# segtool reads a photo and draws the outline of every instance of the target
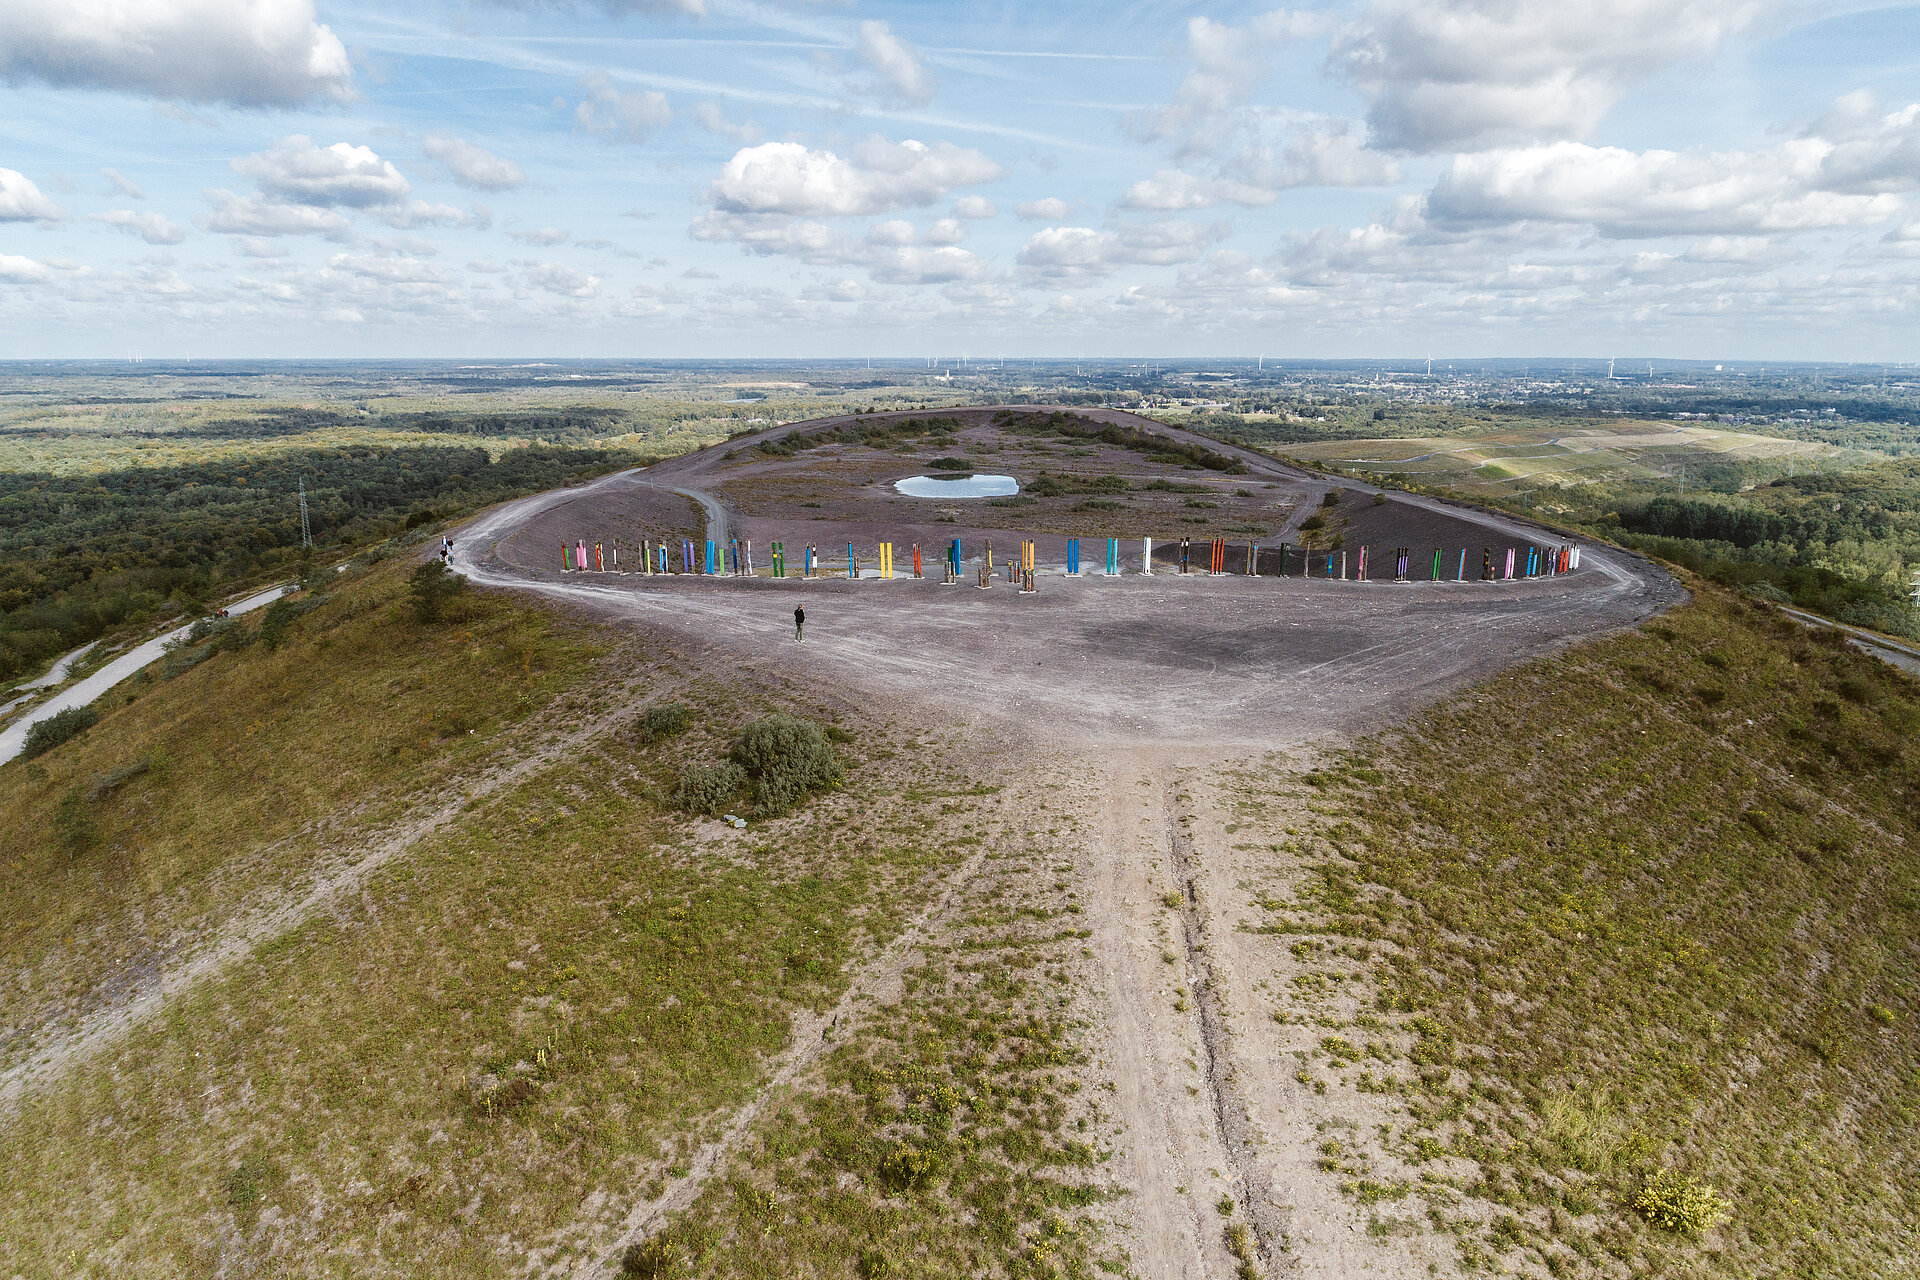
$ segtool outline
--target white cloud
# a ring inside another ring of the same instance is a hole
[[[781,213],[742,213],[720,210],[705,215],[689,227],[693,239],[708,242],[728,242],[740,244],[744,250],[760,255],[782,254],[811,259],[832,253],[843,238],[830,227],[818,221],[797,218]]]
[[[91,215],[91,219],[141,237],[147,243],[157,245],[173,245],[181,243],[188,235],[185,228],[171,222],[156,211],[119,210]]]
[[[334,270],[389,284],[441,284],[449,281],[452,277],[441,267],[411,258],[399,258],[375,255],[352,255],[342,253],[329,258],[329,267]]]
[[[32,181],[19,172],[0,167],[0,221],[56,221],[64,216],[60,208],[44,195]]]
[[[288,204],[257,196],[243,197],[223,188],[206,193],[212,208],[194,221],[205,231],[249,236],[270,237],[293,235],[315,235],[337,240],[349,238],[352,229],[347,218],[334,211],[305,204]]]
[[[1457,156],[1427,198],[1428,217],[1443,229],[1534,222],[1593,225],[1609,237],[1773,233],[1872,224],[1897,216],[1903,206],[1893,194],[1829,189],[1825,162],[1833,156],[1834,144],[1823,139],[1798,139],[1761,152],[1686,153],[1658,150],[1642,152],[1570,142]]]
[[[1216,177],[1200,177],[1181,169],[1164,170],[1133,184],[1121,198],[1121,207],[1140,210],[1171,211],[1199,209],[1229,203],[1255,208],[1272,204],[1283,190],[1306,187],[1349,187],[1394,185],[1401,180],[1401,168],[1391,156],[1370,149],[1348,132],[1345,122],[1336,121],[1295,133],[1278,154],[1264,145],[1249,146],[1225,163]]]
[[[1332,64],[1355,84],[1370,105],[1368,120],[1379,143],[1387,149],[1426,152],[1586,136],[1629,87],[1682,60],[1707,56],[1774,7],[1772,0],[1591,0],[1576,5],[1555,0],[1375,0],[1366,13],[1341,32],[1332,49]]]
[[[952,207],[952,215],[954,219],[975,220],[989,219],[997,216],[998,210],[991,201],[979,196],[968,196],[957,200]]]
[[[392,164],[369,148],[340,142],[319,148],[306,135],[292,135],[271,150],[235,159],[230,167],[255,179],[264,193],[279,200],[322,207],[368,208],[401,205],[411,192],[411,186]]]
[[[913,47],[893,34],[885,21],[867,20],[860,24],[857,51],[862,62],[879,74],[884,95],[909,104],[922,105],[930,101],[934,95],[936,83]]]
[[[1350,131],[1347,121],[1322,121],[1315,127],[1295,132],[1278,156],[1264,146],[1249,147],[1227,162],[1223,172],[1241,179],[1252,186],[1273,191],[1309,187],[1359,187],[1396,185],[1402,180],[1401,167],[1391,156],[1370,148],[1363,139]]]
[[[1165,266],[1192,262],[1230,232],[1226,223],[1200,223],[1175,220],[1142,224],[1121,223],[1105,230],[1083,227],[1050,227],[1037,232],[1015,258],[1018,264],[1031,277],[1053,283],[1073,283],[1105,278],[1124,266]]]
[[[976,279],[985,274],[985,264],[974,254],[953,246],[902,246],[887,249],[872,256],[866,264],[874,278],[888,284],[923,285]]]
[[[107,179],[111,191],[135,200],[142,200],[146,198],[144,191],[137,185],[112,168],[102,168],[99,173]]]
[[[651,132],[669,122],[672,114],[669,102],[663,94],[650,90],[626,92],[616,88],[606,74],[596,72],[581,79],[583,98],[575,110],[575,119],[581,129],[589,133],[635,143],[644,142]]]
[[[490,220],[479,206],[471,213],[446,205],[416,200],[411,203],[372,208],[367,211],[395,229],[407,229],[418,226],[486,226]]]
[[[530,286],[561,296],[575,298],[593,297],[598,291],[600,278],[585,274],[559,263],[535,264],[524,271],[523,278]]]
[[[759,142],[763,135],[761,128],[751,121],[737,123],[729,121],[718,104],[704,101],[692,109],[693,118],[706,131],[728,139],[738,145],[749,145]]]
[[[1327,20],[1323,14],[1281,8],[1254,17],[1242,26],[1230,26],[1202,16],[1188,20],[1186,54],[1190,67],[1169,104],[1132,113],[1125,122],[1129,131],[1145,141],[1172,141],[1180,155],[1207,152],[1217,147],[1233,113],[1245,104],[1271,72],[1271,54],[1276,45],[1326,30]]]
[[[743,214],[719,210],[702,217],[690,230],[696,240],[738,243],[744,251],[762,256],[787,255],[817,266],[864,266],[875,279],[892,284],[929,284],[976,280],[988,273],[985,261],[956,245],[967,233],[965,224],[955,219],[939,219],[923,233],[904,218],[875,222],[857,239],[823,222],[780,214]]]
[[[1920,184],[1920,103],[1882,114],[1877,98],[1864,89],[1845,96],[1804,132],[1803,138],[1823,140],[1832,148],[1821,157],[1820,185],[1832,190],[1868,193],[1912,191]]]
[[[340,39],[316,20],[312,0],[9,0],[0,7],[0,75],[12,81],[35,80],[55,85],[141,93],[164,99],[229,103],[246,107],[299,105],[319,99],[345,99],[351,95],[351,65]]]
[[[909,139],[898,143],[875,137],[860,145],[851,161],[827,150],[812,150],[799,143],[771,142],[737,151],[710,186],[708,198],[723,213],[756,215],[776,214],[809,217],[873,214],[930,204],[947,196],[953,189],[995,180],[1005,173],[1001,166],[983,153],[944,142],[930,145]]]
[[[550,247],[564,243],[570,239],[570,233],[563,229],[549,226],[536,229],[512,231],[507,233],[510,238],[529,244],[545,247]]]
[[[1223,203],[1234,203],[1255,207],[1271,204],[1277,197],[1275,191],[1251,186],[1230,180],[1200,178],[1179,169],[1167,169],[1132,184],[1120,199],[1121,207],[1134,210],[1177,211],[1208,208]]]
[[[502,191],[518,188],[525,183],[525,174],[519,165],[476,145],[446,133],[433,133],[424,138],[423,151],[428,157],[440,163],[458,184],[477,190]]]
[[[1015,208],[1016,215],[1025,220],[1048,221],[1061,221],[1070,215],[1071,208],[1066,201],[1056,197],[1048,197],[1036,201],[1019,203]]]
[[[53,277],[53,272],[45,265],[37,261],[23,256],[0,253],[0,280],[16,283],[35,283],[47,281]]]

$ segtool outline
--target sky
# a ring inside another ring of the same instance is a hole
[[[470,357],[1585,356],[1920,361],[1920,8],[1773,0],[1368,0],[1318,7],[1068,0],[1035,5],[854,0],[417,0],[403,6],[304,0],[3,0],[0,30],[0,358]]]

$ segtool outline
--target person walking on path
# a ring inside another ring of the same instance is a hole
[[[794,611],[795,638],[797,643],[802,640],[805,617],[803,608],[797,606]]]

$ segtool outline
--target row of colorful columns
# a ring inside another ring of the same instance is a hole
[[[1506,548],[1503,566],[1495,569],[1492,548],[1483,548],[1481,580],[1508,580],[1563,574],[1580,568],[1581,552],[1577,544],[1552,547]],[[680,572],[718,577],[723,564],[732,575],[753,575],[752,542],[733,539],[724,552],[713,539],[706,539],[700,559],[693,539],[681,539]],[[598,540],[591,547],[582,539],[571,548],[562,545],[563,571],[622,572],[618,542],[608,552]],[[643,541],[641,565],[644,573],[672,574],[668,543]],[[1324,577],[1347,580],[1348,552],[1325,551]],[[1215,538],[1209,541],[1209,574],[1225,575],[1227,540]],[[894,543],[879,543],[877,549],[878,575],[885,580],[895,577]],[[948,583],[958,580],[963,559],[962,541],[955,538],[945,556]],[[1037,569],[1037,543],[1023,539],[1018,564],[1018,571],[1029,576]],[[1120,539],[1106,539],[1105,574],[1120,576]],[[1079,539],[1067,539],[1067,574],[1078,577],[1082,574]],[[1408,579],[1412,549],[1401,547],[1394,550],[1395,580]],[[1245,574],[1259,577],[1260,544],[1249,540],[1246,545]],[[816,547],[804,549],[802,576],[818,576],[822,564]],[[771,543],[774,578],[787,577],[784,542]],[[1177,559],[1178,573],[1191,572],[1191,540],[1182,538]],[[1363,544],[1358,551],[1355,577],[1365,581],[1369,565],[1369,548]],[[858,578],[860,570],[854,543],[847,543],[847,577]],[[1152,576],[1153,538],[1144,537],[1142,574]],[[1291,544],[1279,546],[1279,576],[1290,576]],[[1430,568],[1431,580],[1442,580],[1444,551],[1436,546]],[[1311,548],[1299,548],[1302,560],[1301,576],[1315,576]],[[912,545],[913,577],[923,577],[921,544]],[[1465,581],[1466,548],[1461,549],[1456,565],[1455,581]],[[985,569],[993,570],[991,540],[985,547]],[[1016,563],[1008,561],[1010,576]]]

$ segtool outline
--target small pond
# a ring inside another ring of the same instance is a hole
[[[957,499],[1002,497],[1015,495],[1021,490],[1018,482],[1011,476],[975,474],[964,478],[937,478],[922,475],[896,481],[893,487],[902,495],[920,498],[948,498]]]

